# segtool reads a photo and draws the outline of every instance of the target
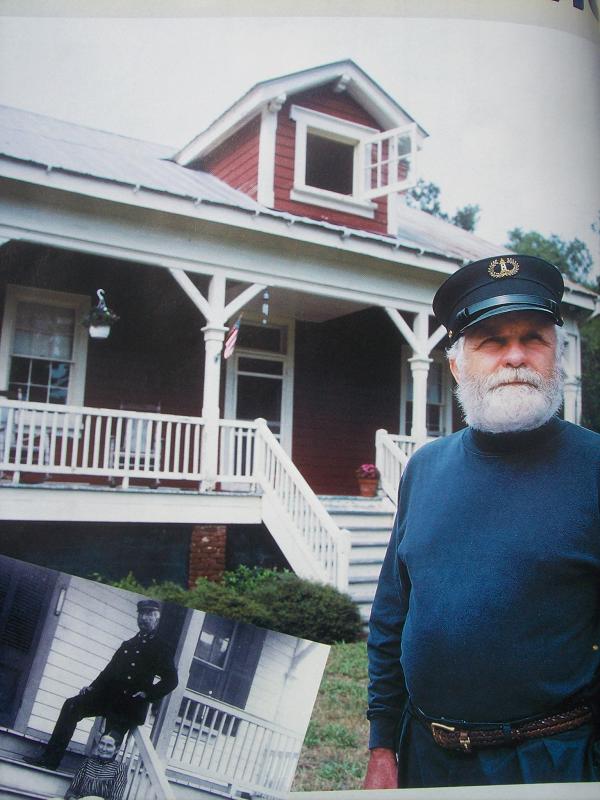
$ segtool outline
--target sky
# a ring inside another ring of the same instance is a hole
[[[256,82],[350,57],[430,133],[419,158],[420,176],[441,186],[442,207],[451,213],[464,204],[478,203],[482,211],[477,234],[501,246],[507,242],[507,230],[516,227],[585,240],[595,259],[595,271],[600,274],[600,237],[590,229],[600,210],[600,160],[597,155],[600,132],[600,48],[591,40],[546,27],[473,19],[394,17],[343,17],[280,16],[159,18],[27,17],[0,16],[0,102],[85,125],[179,147],[199,133]]]

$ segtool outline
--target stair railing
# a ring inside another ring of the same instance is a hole
[[[391,435],[384,429],[377,429],[376,434],[376,465],[380,473],[381,488],[393,502],[397,502],[398,489],[401,477],[410,457],[417,448],[417,442],[409,436]]]
[[[345,592],[348,588],[348,569],[350,549],[350,535],[348,531],[337,527],[317,497],[268,427],[265,419],[257,419],[254,467],[254,477],[263,490],[263,518],[295,572],[304,577],[330,584]]]
[[[143,727],[133,729],[129,736],[123,759],[128,768],[126,788],[122,800],[176,800],[175,795],[166,777],[164,764],[158,756],[147,732]]]

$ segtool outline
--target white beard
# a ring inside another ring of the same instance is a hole
[[[556,365],[551,376],[546,379],[534,370],[527,368],[502,368],[491,375],[483,377],[469,373],[467,365],[463,362],[460,371],[460,381],[456,390],[456,395],[464,413],[467,424],[476,429],[496,433],[532,430],[546,423],[559,409],[562,401],[564,374],[560,365]]]

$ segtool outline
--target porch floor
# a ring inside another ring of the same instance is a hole
[[[138,522],[212,524],[259,524],[261,520],[261,495],[242,484],[239,489],[205,491],[169,486],[150,487],[130,484],[126,489],[121,486],[97,485],[79,482],[64,482],[14,483],[9,479],[0,479],[1,519],[8,520],[118,522]]]

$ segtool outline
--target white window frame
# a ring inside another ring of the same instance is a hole
[[[286,329],[286,352],[282,353],[236,346],[233,356],[226,361],[225,410],[225,418],[234,419],[237,405],[238,379],[238,361],[240,356],[273,361],[281,361],[283,365],[282,382],[280,443],[289,457],[292,453],[293,425],[293,416],[295,328],[294,321],[281,321],[274,319],[266,326]],[[243,319],[245,323],[261,325],[260,319],[248,316]]]
[[[295,142],[294,181],[290,196],[290,200],[317,205],[372,219],[378,204],[360,197],[363,168],[363,157],[364,149],[361,145],[369,138],[381,133],[376,129],[292,104],[289,117],[296,122]],[[354,146],[353,177],[353,189],[352,196],[307,185],[305,181],[307,148],[307,137],[308,133],[337,141]]]
[[[445,353],[434,349],[429,356],[433,361],[441,365],[442,385],[441,390],[443,399],[442,410],[440,417],[441,432],[438,436],[446,436],[452,432],[452,384],[451,375]],[[400,435],[410,435],[410,431],[406,429],[407,422],[406,405],[410,398],[408,394],[409,378],[411,370],[409,360],[413,354],[412,349],[407,345],[402,345],[400,401],[400,414],[399,429]],[[427,436],[433,436],[428,431]]]
[[[88,296],[10,284],[6,288],[6,293],[0,340],[0,391],[4,392],[8,391],[11,355],[14,341],[17,305],[20,302],[33,302],[45,305],[71,309],[75,311],[74,324],[72,360],[66,405],[83,405],[85,390],[85,380],[87,363],[88,331],[82,324],[83,316],[90,310],[90,300]]]

